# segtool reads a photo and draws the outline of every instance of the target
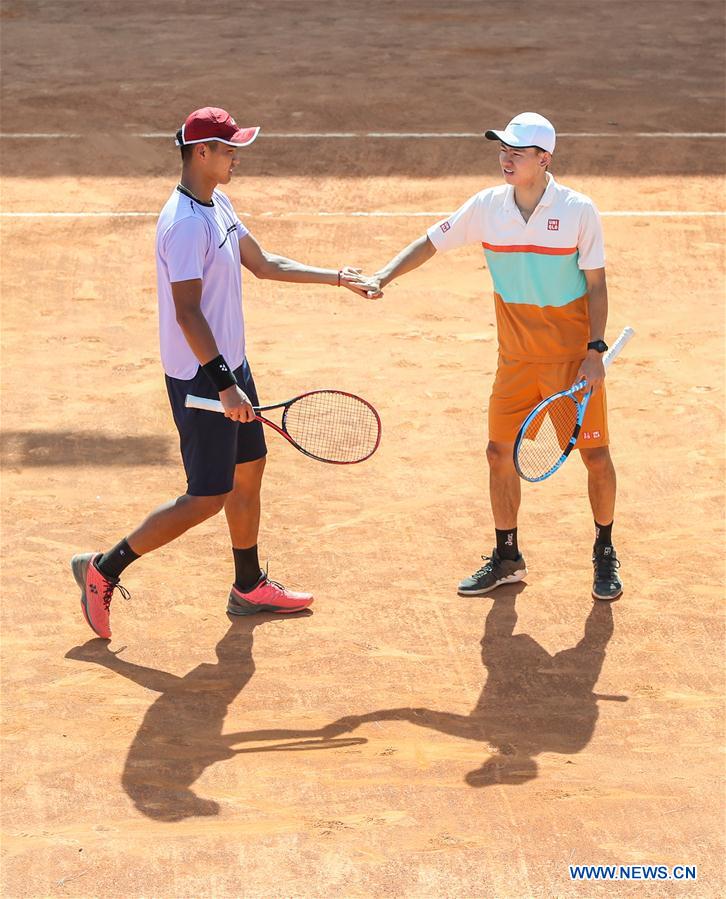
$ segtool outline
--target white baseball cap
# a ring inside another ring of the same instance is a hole
[[[516,116],[509,122],[504,131],[489,130],[485,132],[485,137],[490,140],[497,140],[510,146],[519,148],[532,147],[538,147],[551,153],[555,151],[556,135],[554,127],[550,121],[541,115],[531,112],[524,112]]]

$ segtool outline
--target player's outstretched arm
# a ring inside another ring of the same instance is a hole
[[[339,269],[326,269],[313,267],[289,258],[270,253],[263,249],[249,233],[239,240],[241,263],[258,278],[296,283],[307,283],[326,284],[338,287],[344,287],[362,297],[371,298],[367,290],[359,285],[361,270],[347,265]]]
[[[419,267],[436,253],[436,249],[428,235],[424,234],[404,249],[373,275],[367,278],[362,276],[355,282],[357,286],[365,289],[370,297],[380,296],[383,287],[396,278]]]

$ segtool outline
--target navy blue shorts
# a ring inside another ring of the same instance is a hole
[[[220,395],[200,366],[194,378],[187,380],[166,377],[166,385],[175,423],[180,436],[180,448],[187,479],[187,494],[198,496],[213,496],[230,492],[233,488],[235,465],[263,458],[267,452],[262,422],[257,421],[242,423],[232,421],[219,413],[185,408],[186,394],[218,399]],[[254,405],[260,405],[255,385],[247,359],[234,372],[240,387]]]

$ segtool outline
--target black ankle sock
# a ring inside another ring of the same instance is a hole
[[[497,551],[500,558],[513,561],[517,559],[519,555],[517,539],[517,527],[503,530],[495,529],[497,547]]]
[[[602,525],[595,521],[595,545],[612,545],[612,529],[613,523],[612,521],[607,525]]]
[[[116,579],[120,578],[121,574],[129,565],[140,557],[130,547],[125,538],[114,547],[103,555],[96,565],[99,571],[105,576],[111,579]]]
[[[254,586],[261,576],[261,572],[258,555],[258,547],[255,545],[252,547],[244,549],[233,548],[234,561],[235,567],[235,586],[239,589],[245,591]]]

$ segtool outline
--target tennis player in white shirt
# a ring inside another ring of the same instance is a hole
[[[251,145],[260,128],[240,128],[225,110],[208,106],[190,114],[175,138],[182,155],[182,176],[161,212],[157,225],[156,246],[161,358],[187,479],[187,492],[150,513],[144,521],[108,551],[78,554],[71,559],[72,571],[81,591],[81,605],[85,619],[97,636],[110,639],[110,604],[115,588],[127,596],[119,576],[133,562],[225,509],[236,573],[226,609],[238,616],[266,611],[288,613],[305,609],[314,601],[311,593],[295,592],[270,579],[260,567],[257,544],[260,519],[260,490],[267,450],[262,426],[254,417],[253,405],[260,404],[245,350],[241,266],[259,278],[348,288],[359,296],[367,296],[365,288],[354,285],[359,269],[319,269],[264,250],[238,218],[230,201],[217,186],[229,184],[238,161],[238,149]],[[184,407],[186,393],[222,400],[225,416]]]

